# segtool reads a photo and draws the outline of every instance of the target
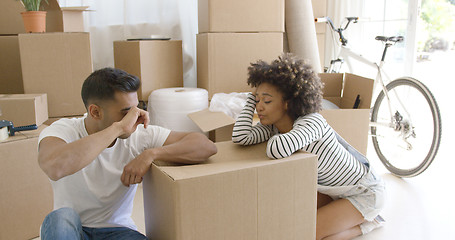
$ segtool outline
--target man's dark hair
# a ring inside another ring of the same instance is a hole
[[[257,87],[262,83],[268,83],[274,85],[283,95],[283,100],[288,102],[288,113],[294,120],[301,116],[312,113],[319,112],[322,106],[322,93],[323,85],[317,73],[312,69],[311,65],[307,64],[301,59],[290,53],[284,53],[275,60],[270,63],[260,60],[255,63],[252,63],[248,70],[248,78],[247,83],[253,87]]]
[[[125,92],[136,92],[139,88],[141,84],[139,78],[124,71],[119,69],[111,68],[104,68],[95,71],[84,81],[81,92],[82,99],[86,107],[88,108],[89,102],[99,100],[113,100],[115,96],[114,95],[116,91]]]

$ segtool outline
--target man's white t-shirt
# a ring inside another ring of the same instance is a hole
[[[132,185],[125,187],[120,180],[124,166],[146,149],[158,147],[162,146],[170,133],[170,130],[160,127],[151,125],[144,129],[143,125],[139,125],[134,133],[127,139],[117,139],[113,147],[108,148],[101,152],[97,158],[83,169],[73,174],[51,182],[54,193],[54,210],[64,207],[68,207],[72,208],[80,215],[82,226],[95,228],[110,227],[127,227],[133,229],[137,229],[131,217],[134,196],[137,188],[137,184]],[[71,143],[84,137],[88,136],[84,122],[85,117],[80,118],[66,119],[60,119],[42,131],[39,137],[39,143],[43,138],[51,136],[57,137],[63,140],[67,143]]]

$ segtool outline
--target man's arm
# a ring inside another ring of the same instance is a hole
[[[120,122],[116,122],[107,128],[98,132],[73,142],[67,143],[62,139],[55,137],[47,137],[40,141],[38,160],[40,166],[50,179],[56,181],[64,177],[75,173],[89,164],[120,135],[134,132],[138,124],[142,123],[146,126],[148,123],[148,113],[137,108],[132,108],[124,118]]]
[[[211,141],[203,134],[194,132],[188,133],[172,131],[162,147],[147,149],[136,158],[131,161],[130,163],[125,166],[121,179],[122,183],[127,186],[141,182],[143,177],[150,168],[152,162],[156,160],[180,163],[187,163],[191,164],[204,162],[211,156],[217,153],[217,149],[214,143]]]

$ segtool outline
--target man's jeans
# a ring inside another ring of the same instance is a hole
[[[147,240],[147,237],[137,231],[124,227],[102,228],[91,228],[82,226],[79,215],[71,208],[62,208],[52,212],[44,219],[41,230],[41,240],[57,240],[57,239],[74,240],[109,239],[121,240],[125,239],[142,240]]]

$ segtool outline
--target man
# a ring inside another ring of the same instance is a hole
[[[216,146],[202,134],[176,132],[156,126],[148,125],[149,117],[147,112],[136,107],[138,104],[137,91],[140,85],[139,79],[119,69],[105,68],[94,72],[84,81],[81,93],[87,112],[83,118],[63,119],[57,121],[42,131],[39,138],[39,165],[51,180],[54,193],[54,210],[44,220],[41,231],[41,239],[148,239],[136,230],[136,226],[131,218],[134,197],[137,187],[153,162],[157,160],[184,163],[199,163],[216,153]]]

